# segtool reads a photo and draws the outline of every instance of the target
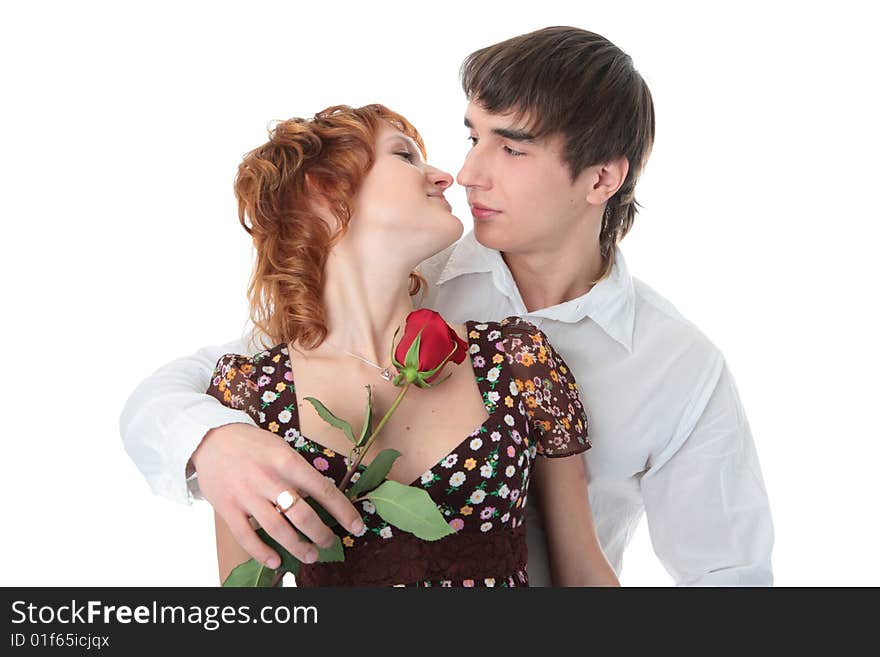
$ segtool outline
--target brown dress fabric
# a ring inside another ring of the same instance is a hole
[[[302,565],[296,578],[297,586],[421,586],[528,587],[525,514],[531,465],[536,456],[565,457],[590,449],[586,418],[573,375],[539,329],[519,318],[510,317],[500,322],[467,322],[469,352],[477,383],[490,417],[410,485],[426,490],[456,533],[436,541],[423,541],[384,522],[369,499],[357,503],[367,527],[359,536],[335,527],[345,550],[345,562]],[[348,471],[348,458],[300,434],[296,392],[285,343],[254,355],[226,354],[218,360],[208,392],[229,407],[245,410],[259,426],[276,434],[337,485]]]

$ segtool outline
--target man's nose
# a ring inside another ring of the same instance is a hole
[[[477,152],[477,147],[473,147],[469,151],[461,168],[457,175],[456,180],[458,184],[466,188],[473,187],[481,187],[485,188],[487,184],[480,157]]]

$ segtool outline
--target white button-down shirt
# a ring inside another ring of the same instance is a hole
[[[591,449],[583,454],[589,482],[589,497],[599,542],[616,573],[621,573],[623,552],[645,512],[653,547],[662,564],[679,585],[772,585],[771,553],[774,535],[768,500],[751,433],[732,377],[719,350],[655,291],[630,275],[619,249],[612,273],[579,298],[528,313],[511,274],[499,252],[482,247],[470,232],[459,242],[421,266],[430,286],[422,305],[440,311],[448,321],[499,320],[512,315],[522,316],[544,331],[577,379],[590,423]],[[196,480],[184,478],[186,463],[208,429],[233,422],[254,423],[245,413],[226,408],[204,393],[217,359],[224,353],[254,353],[260,350],[252,341],[241,340],[206,349],[168,364],[144,381],[129,398],[120,421],[125,447],[156,493],[186,503],[199,496]],[[549,585],[550,579],[545,537],[537,503],[528,504],[529,574],[531,585]]]

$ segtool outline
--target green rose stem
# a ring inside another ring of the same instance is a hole
[[[347,471],[346,475],[338,487],[340,490],[344,491],[351,478],[358,468],[364,456],[365,456],[374,440],[401,402],[408,389],[411,384],[407,382],[392,405],[383,417],[380,422],[367,440],[356,461],[351,468]],[[284,571],[280,570],[274,575],[269,587],[274,588],[279,584],[284,575]]]
[[[407,352],[404,364],[399,364],[396,359],[393,346],[395,340],[392,340],[392,362],[398,370],[399,374],[395,381],[395,385],[398,385],[397,381],[405,382],[399,395],[370,436],[362,450],[356,447],[357,457],[356,462],[348,471],[338,489],[344,491],[351,478],[358,468],[374,440],[401,402],[411,384],[416,383],[421,387],[434,387],[423,381],[422,377],[429,378],[441,370],[457,350],[457,344],[435,368],[426,372],[419,372],[419,355],[421,336],[424,326],[419,331],[414,341]],[[449,378],[450,374],[443,381]]]
[[[351,478],[358,468],[363,458],[366,454],[374,440],[401,402],[408,389],[411,384],[407,382],[392,405],[383,417],[375,429],[370,435],[362,449],[358,452],[359,456],[351,468],[347,471],[346,475],[338,487],[340,490],[344,491]],[[269,585],[270,589],[278,586],[286,571],[279,569],[273,577]]]
[[[356,461],[348,471],[345,476],[339,487],[340,490],[345,491],[346,487],[354,473],[356,472],[362,461],[376,437],[398,407],[410,386],[411,382],[407,382],[404,386],[392,405],[381,420],[366,442],[363,449],[359,453]]]
[[[349,439],[356,444],[349,457],[357,456],[356,460],[347,472],[338,489],[345,492],[347,486],[375,439],[402,401],[411,384],[415,383],[422,388],[431,388],[448,379],[451,374],[432,386],[425,381],[441,370],[459,347],[454,345],[451,352],[434,368],[425,372],[419,371],[419,355],[421,334],[424,329],[423,325],[407,352],[404,364],[397,363],[394,349],[394,340],[392,340],[392,361],[399,373],[393,384],[398,387],[403,382],[403,388],[389,409],[363,445],[354,439],[349,425],[335,417],[317,400],[307,398],[315,407],[321,417],[333,426],[346,432]],[[278,586],[286,571],[280,565],[268,586],[274,588]],[[371,422],[370,404],[368,396],[368,410],[363,432],[367,431]],[[428,540],[435,540],[451,532],[443,520],[443,527],[446,533],[441,533],[436,537]],[[239,567],[256,562],[252,559]],[[354,500],[369,499],[365,496]],[[436,507],[432,507],[436,513]]]

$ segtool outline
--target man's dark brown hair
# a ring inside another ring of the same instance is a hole
[[[564,140],[563,158],[573,182],[586,167],[625,156],[629,162],[629,171],[621,188],[608,202],[603,220],[600,243],[604,266],[600,279],[612,270],[615,246],[631,229],[637,210],[634,187],[653,146],[655,123],[653,103],[648,86],[635,68],[629,55],[600,35],[573,27],[547,27],[476,51],[466,58],[461,69],[461,82],[466,95],[491,113],[513,113],[530,121],[529,131],[538,137],[561,134]]]

